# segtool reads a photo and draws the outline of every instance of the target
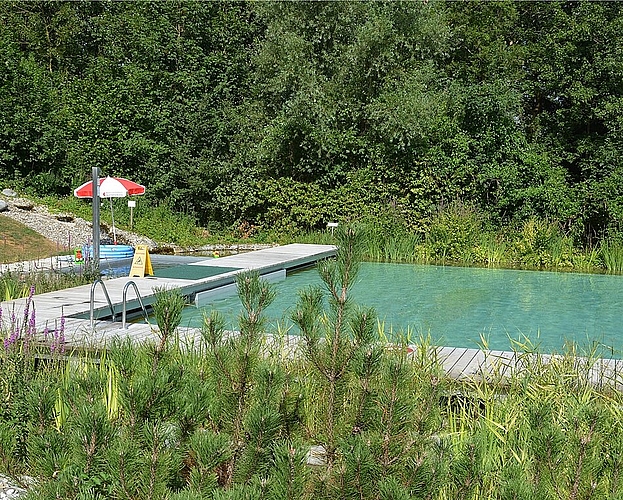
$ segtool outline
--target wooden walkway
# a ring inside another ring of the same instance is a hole
[[[36,312],[36,331],[42,335],[45,328],[52,329],[60,327],[61,316],[65,323],[65,336],[68,347],[92,348],[104,345],[110,338],[127,335],[138,341],[153,334],[149,325],[132,324],[126,329],[121,328],[123,292],[128,282],[134,282],[145,305],[149,306],[155,299],[155,288],[179,288],[184,296],[193,297],[197,293],[235,283],[236,274],[248,270],[258,271],[261,275],[313,265],[316,261],[336,255],[335,246],[327,245],[293,244],[218,258],[209,258],[178,268],[183,278],[150,276],[143,278],[121,277],[103,281],[118,321],[112,322],[112,314],[103,287],[99,283],[94,289],[94,326],[90,322],[91,284],[37,295],[32,299]],[[0,303],[5,321],[12,312],[20,319],[26,303],[26,298]],[[127,302],[126,311],[140,311],[140,305],[133,286],[129,286],[126,294]],[[209,267],[214,268],[212,272],[204,272]]]
[[[581,356],[573,357],[551,354],[539,354],[503,351],[444,347],[435,348],[435,355],[449,377],[458,380],[480,379],[489,380],[503,380],[521,372],[524,368],[528,367],[533,370],[540,365],[544,367],[548,365],[555,368],[557,364],[569,363],[573,366],[565,366],[562,371],[566,374],[574,373],[577,381],[585,380],[593,386],[602,387],[608,386],[618,389],[623,389],[623,360],[617,359],[589,359]]]
[[[121,319],[123,291],[129,281],[134,281],[145,305],[149,306],[154,301],[154,289],[158,287],[177,288],[187,297],[193,297],[198,294],[234,283],[236,274],[245,270],[255,270],[264,275],[311,265],[317,261],[335,255],[335,247],[328,245],[293,244],[213,259],[200,260],[179,268],[182,278],[174,277],[117,278],[105,280],[105,286],[111,300],[117,321],[113,322],[109,306],[102,285],[94,288],[94,325],[90,320],[90,297],[92,286],[88,285],[37,295],[33,299],[36,315],[36,328],[41,336],[46,327],[52,329],[60,327],[61,317],[64,317],[67,348],[94,349],[102,348],[116,338],[130,337],[135,342],[157,337],[150,324],[130,323],[123,329]],[[459,380],[505,377],[517,373],[528,363],[534,363],[536,359],[530,355],[512,352],[446,347],[438,347],[433,351],[443,369],[451,378]],[[573,358],[578,377],[588,378],[592,384],[600,386],[607,385],[623,389],[623,360],[600,359],[589,366],[586,358]],[[12,311],[21,320],[26,299],[0,303],[5,324]],[[127,291],[127,311],[136,311],[141,308],[131,285]],[[555,363],[564,358],[541,354],[536,362]],[[179,334],[187,338],[198,338],[198,330],[186,329]],[[293,337],[290,349],[298,350],[298,338]],[[51,262],[50,266],[57,269],[60,264]],[[205,272],[212,266],[214,272]],[[176,267],[169,274],[175,274]]]

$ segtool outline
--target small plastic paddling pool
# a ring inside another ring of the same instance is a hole
[[[100,260],[114,260],[121,259],[132,258],[134,254],[134,248],[129,245],[100,245]],[[93,252],[92,246],[88,246],[83,248],[83,253],[88,255],[92,258]]]

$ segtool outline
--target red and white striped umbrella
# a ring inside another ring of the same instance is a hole
[[[109,176],[105,178],[99,178],[99,196],[102,198],[109,198],[111,211],[113,235],[115,245],[117,241],[112,200],[113,197],[118,198],[124,197],[130,195],[141,195],[145,193],[145,188],[144,186],[124,178],[112,177]],[[79,198],[93,198],[93,180],[83,184],[74,190],[74,195]]]
[[[124,197],[130,195],[141,195],[145,193],[145,186],[136,183],[127,179],[107,176],[109,177],[99,179],[99,196],[103,198],[114,198]],[[79,198],[93,198],[93,180],[83,184],[74,190],[74,195]]]

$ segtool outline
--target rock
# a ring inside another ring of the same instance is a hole
[[[55,214],[54,216],[56,219],[57,220],[61,222],[73,222],[74,220],[74,216],[70,214]]]
[[[309,451],[306,456],[306,464],[314,466],[327,466],[327,452],[324,446],[320,445],[316,446],[311,446]]]
[[[1,200],[0,201],[0,212],[4,212],[4,211],[8,210],[8,205],[5,201]]]
[[[17,193],[11,189],[7,189],[9,188],[2,190],[1,194],[8,197],[16,197],[17,195]]]
[[[30,200],[24,199],[15,199],[13,202],[13,206],[18,209],[26,211],[31,211],[34,209],[34,205]]]
[[[13,485],[7,477],[0,475],[0,500],[14,500],[25,495],[26,494],[26,490]]]

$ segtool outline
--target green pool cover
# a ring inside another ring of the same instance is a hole
[[[196,280],[223,274],[233,271],[239,270],[240,268],[210,266],[190,265],[181,265],[167,268],[157,269],[154,272],[156,277],[179,279]]]

